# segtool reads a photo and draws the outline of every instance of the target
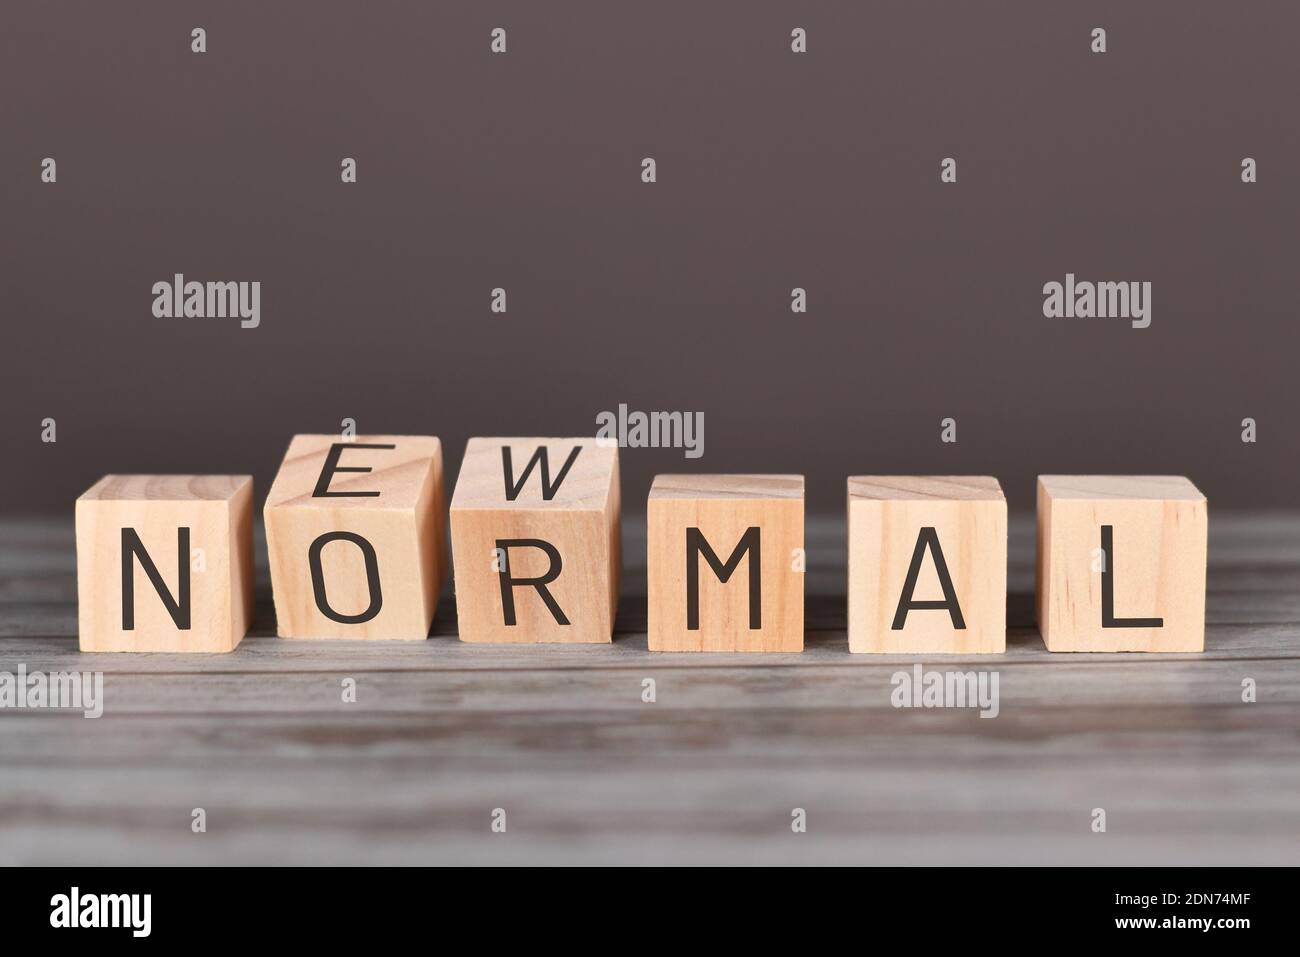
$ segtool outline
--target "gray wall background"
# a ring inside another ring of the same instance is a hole
[[[805,472],[812,509],[839,510],[848,473],[995,473],[1016,507],[1030,508],[1036,472],[1187,473],[1223,508],[1296,505],[1296,255],[1300,216],[1298,5],[1293,2],[695,2],[196,2],[134,2],[4,3],[0,20],[0,241],[6,513],[70,511],[73,498],[105,472],[253,472],[263,496],[292,432],[336,430],[347,415],[367,432],[439,434],[446,444],[452,480],[467,436],[592,434],[601,409],[703,410],[707,454],[692,462],[673,449],[624,451],[625,513],[639,512],[655,471]],[[1072,271],[1082,279],[1152,281],[1153,325],[1144,331],[1113,320],[1055,321],[1042,318],[1042,285]],[[195,280],[261,280],[262,327],[243,331],[232,321],[154,319],[150,287],[178,271]],[[1089,53],[1091,27],[1107,27],[1109,53]],[[489,54],[489,30],[507,28],[509,53]],[[358,159],[359,183],[339,183],[341,157]],[[808,29],[810,53],[789,52],[792,27]],[[1240,183],[1241,157],[1257,158],[1260,182]],[[958,184],[939,183],[942,157],[958,159]],[[809,313],[790,313],[793,286],[809,289]],[[942,417],[958,419],[958,444],[939,443]],[[640,183],[641,157],[657,158],[659,183]],[[489,291],[508,289],[509,313],[489,312]],[[190,53],[191,27],[208,29],[208,53]],[[1259,443],[1240,442],[1242,417],[1259,420]],[[40,443],[40,420],[57,418],[58,443]],[[58,160],[58,184],[39,182],[44,156]]]

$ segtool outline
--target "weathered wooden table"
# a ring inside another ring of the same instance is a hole
[[[890,677],[915,661],[847,654],[842,520],[809,521],[808,650],[782,656],[650,655],[644,634],[644,527],[625,521],[626,570],[617,641],[611,646],[465,646],[455,639],[454,602],[444,596],[430,641],[418,643],[285,642],[275,639],[266,568],[259,571],[259,615],[253,634],[231,656],[83,655],[77,651],[72,521],[6,520],[0,526],[0,671],[103,670],[106,711],[97,721],[64,711],[0,710],[0,863],[964,863],[1297,863],[1300,859],[1300,516],[1211,514],[1207,651],[1201,655],[1048,655],[1032,623],[1033,522],[1012,516],[1008,653],[987,659],[927,657],[926,669],[998,671],[1001,713],[992,720],[963,709],[895,709]],[[790,828],[795,807],[806,810],[807,833]],[[356,679],[356,703],[343,703],[343,679]],[[1258,701],[1243,703],[1243,680],[1256,681]],[[655,679],[656,702],[642,702],[645,678]],[[497,808],[506,811],[505,834],[490,828]],[[205,811],[206,832],[191,830],[195,808]],[[1092,831],[1096,808],[1106,811],[1106,832]]]

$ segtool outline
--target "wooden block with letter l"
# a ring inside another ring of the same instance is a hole
[[[610,643],[618,599],[621,560],[619,460],[617,447],[589,438],[470,438],[451,502],[450,516],[458,626],[462,641],[489,643]]]
[[[1005,652],[1006,635],[1007,515],[1006,499],[996,478],[984,476],[860,476],[848,478],[848,628],[850,652],[980,654]]]
[[[76,500],[79,647],[87,652],[231,652],[246,634],[253,616],[252,483],[251,476],[201,475],[107,475]]]
[[[446,567],[442,449],[438,437],[380,435],[344,440],[335,435],[298,435],[293,438],[265,503],[264,514],[278,631],[281,638],[389,639],[419,640],[428,637]]]
[[[1041,475],[1037,485],[1037,568],[1036,611],[1039,628],[1049,651],[1094,651],[1199,652],[1204,650],[1208,520],[1206,497],[1184,476],[1083,476]]]
[[[652,486],[647,504],[648,644],[651,651],[802,652],[804,641],[804,477],[796,475],[658,475]]]

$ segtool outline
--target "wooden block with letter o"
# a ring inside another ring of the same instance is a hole
[[[621,557],[618,449],[591,438],[470,438],[451,502],[450,518],[459,633],[462,641],[491,643],[610,642],[618,598]]]
[[[653,651],[801,652],[804,644],[804,478],[796,475],[660,475],[655,478],[648,500],[648,644]]]
[[[279,637],[286,638],[394,639],[420,640],[428,636],[446,566],[442,453],[440,439],[430,436],[360,436],[346,441],[335,435],[298,435],[293,438],[265,504],[264,514]]]
[[[76,501],[76,536],[80,649],[89,652],[229,652],[239,644],[251,624],[253,611],[252,480],[250,476],[188,475],[106,475]]]
[[[984,476],[861,476],[848,478],[848,628],[850,651],[899,654],[938,653],[964,654],[1005,652],[1006,633],[1007,505],[997,479]]]
[[[1042,475],[1037,484],[1038,535],[1036,609],[1039,627],[1049,651],[1099,651],[1198,652],[1204,649],[1207,554],[1207,503],[1204,496],[1185,476],[1080,476]]]

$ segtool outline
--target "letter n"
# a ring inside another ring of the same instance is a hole
[[[179,630],[189,630],[191,626],[190,531],[189,527],[177,528],[178,595],[174,598],[134,528],[124,527],[121,531],[122,609],[122,629],[127,632],[135,629],[134,575],[134,561],[138,560],[173,621]]]

